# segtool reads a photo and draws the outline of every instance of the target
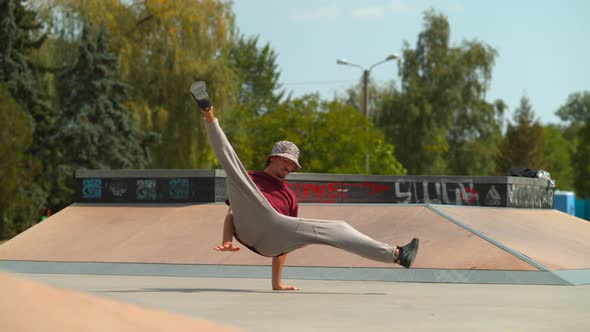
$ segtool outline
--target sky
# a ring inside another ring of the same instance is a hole
[[[424,12],[431,8],[446,16],[450,25],[451,46],[458,47],[464,41],[479,41],[491,46],[498,52],[493,69],[492,77],[486,98],[490,102],[501,98],[508,106],[507,119],[511,118],[523,95],[528,96],[538,119],[544,124],[561,122],[555,113],[573,92],[590,91],[590,1],[582,0],[494,0],[364,0],[235,0],[233,4],[237,27],[244,36],[259,36],[259,46],[269,43],[278,55],[277,62],[281,74],[280,84],[295,97],[318,91],[323,99],[331,99],[336,95],[341,95],[360,80],[362,73],[360,68],[335,64],[337,59],[342,58],[366,68],[384,59],[391,53],[400,53],[405,42],[415,49],[418,34],[424,29]],[[398,61],[390,61],[374,67],[370,77],[380,85],[394,80],[399,87]]]

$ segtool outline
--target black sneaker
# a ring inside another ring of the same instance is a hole
[[[406,268],[410,268],[417,254],[419,246],[419,238],[414,238],[410,243],[406,245],[399,248],[399,252],[398,257],[394,262],[400,264]]]
[[[209,97],[207,93],[207,88],[205,82],[201,81],[195,82],[197,83],[192,84],[190,88],[190,92],[200,108],[204,111],[208,111],[211,106],[211,102]]]

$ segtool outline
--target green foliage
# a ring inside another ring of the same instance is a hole
[[[32,143],[32,122],[30,117],[12,97],[5,84],[0,84],[0,104],[3,108],[0,112],[0,123],[9,125],[4,126],[0,132],[0,168],[2,172],[0,179],[0,239],[13,236],[16,231],[28,228],[35,218],[36,210],[30,208],[29,195],[33,185],[32,180],[35,173],[36,164],[29,154],[29,149]],[[5,225],[8,225],[7,233]]]
[[[276,62],[277,54],[268,43],[259,49],[258,45],[258,37],[252,37],[248,38],[241,36],[231,44],[229,52],[229,59],[235,71],[239,81],[239,91],[237,101],[238,105],[247,109],[253,114],[259,115],[275,108],[285,93],[278,90],[281,88],[279,82],[280,73]]]
[[[584,163],[585,153],[583,143],[578,140],[585,137],[586,133],[582,133],[590,117],[590,91],[571,93],[564,104],[560,107],[556,113],[564,123],[560,127],[552,126],[546,127],[547,141],[549,149],[546,154],[549,168],[553,178],[557,179],[556,183],[558,188],[562,190],[571,190],[584,187],[585,168]],[[581,151],[577,151],[577,147],[580,147]]]
[[[336,101],[330,102],[321,101],[317,95],[308,95],[303,97],[294,99],[281,104],[275,109],[268,112],[251,122],[248,127],[250,133],[248,142],[253,148],[252,159],[246,160],[242,159],[247,168],[264,168],[267,157],[274,143],[281,140],[289,140],[298,145],[301,151],[301,160],[304,172],[360,174],[364,172],[364,158],[368,147],[365,142],[370,142],[371,149],[370,154],[373,174],[404,174],[405,170],[394,156],[394,147],[390,144],[386,143],[382,133],[369,124],[370,130],[366,133],[364,129],[367,122],[363,115],[352,108]]]
[[[284,95],[278,82],[280,75],[276,61],[277,55],[268,43],[262,47],[258,48],[258,37],[248,38],[241,36],[231,43],[229,54],[229,59],[238,81],[238,88],[237,103],[230,109],[220,113],[228,139],[234,144],[239,155],[248,160],[253,159],[253,150],[248,142],[250,137],[247,124],[262,114],[275,109],[280,102]]]
[[[575,139],[579,130],[590,116],[590,91],[584,91],[570,94],[565,104],[561,106],[555,114],[564,122],[566,126],[564,132],[566,138],[571,141]]]
[[[33,48],[38,48],[46,38],[43,36],[37,39],[33,39],[41,25],[38,21],[36,12],[24,7],[21,1],[11,0],[1,1],[0,8],[0,43],[2,47],[0,51],[0,82],[4,82],[10,91],[14,99],[32,116],[34,123],[34,137],[31,149],[35,156],[43,159],[43,141],[49,134],[49,129],[55,116],[54,112],[44,99],[44,94],[36,84],[34,73],[28,61],[28,56]]]
[[[152,133],[140,131],[134,122],[128,109],[123,104],[128,99],[127,86],[116,80],[119,64],[117,55],[110,51],[107,32],[103,25],[95,38],[89,25],[85,25],[78,53],[78,60],[75,66],[63,73],[61,77],[68,94],[65,99],[63,110],[55,124],[55,134],[52,138],[58,164],[57,175],[57,191],[52,195],[53,205],[61,205],[70,203],[75,189],[73,172],[77,169],[107,169],[142,168],[151,161],[146,146],[157,141],[157,136]]]
[[[514,119],[515,125],[509,123],[506,134],[500,146],[499,152],[497,156],[497,174],[505,174],[508,169],[512,167],[524,167],[534,169],[546,169],[547,163],[545,157],[546,149],[546,137],[542,126],[535,118],[534,111],[527,96],[522,96],[519,108],[515,109]]]
[[[574,189],[574,183],[572,162],[571,157],[575,150],[575,145],[574,145],[564,137],[562,128],[556,125],[549,125],[544,127],[544,134],[546,138],[545,156],[546,164],[546,170],[550,172],[551,176],[556,182],[556,188],[560,190],[571,191]]]
[[[199,120],[199,115],[187,88],[198,79],[208,81],[209,92],[218,109],[231,109],[236,99],[238,82],[228,59],[234,24],[231,3],[218,0],[197,1],[191,0],[176,0],[126,1],[112,0],[96,1],[74,0],[52,0],[47,2],[55,17],[55,12],[64,13],[55,28],[66,39],[79,39],[80,22],[86,19],[96,25],[104,24],[111,33],[111,44],[113,52],[120,55],[121,66],[116,78],[130,86],[130,100],[127,104],[142,129],[158,132],[162,138],[162,144],[152,148],[153,161],[148,167],[161,168],[201,168],[210,166],[213,159],[204,129]],[[61,43],[66,47],[72,47],[65,43]]]
[[[32,129],[32,143],[23,145],[29,150],[23,155],[22,172],[17,180],[22,182],[19,190],[26,190],[27,200],[27,206],[20,206],[16,211],[8,216],[13,231],[17,232],[26,228],[34,222],[39,212],[46,205],[47,190],[42,167],[50,163],[50,154],[45,142],[50,133],[50,128],[56,113],[45,100],[45,93],[36,78],[34,64],[29,61],[29,56],[33,50],[41,46],[46,38],[38,33],[41,26],[36,12],[25,7],[23,2],[15,0],[0,1],[0,81],[10,93],[11,97],[28,116],[30,127],[26,127],[21,123],[21,128],[26,137],[29,133],[26,128]],[[6,116],[20,118],[14,110],[11,115]]]
[[[493,48],[477,41],[465,41],[458,47],[451,47],[450,42],[450,28],[446,17],[431,10],[425,13],[425,28],[419,35],[416,46],[413,50],[406,42],[400,67],[401,85],[401,92],[392,93],[390,98],[382,98],[382,103],[377,108],[376,122],[378,127],[383,129],[388,140],[397,147],[396,155],[411,174],[448,174],[481,175],[493,173],[495,148],[501,136],[501,127],[503,111],[503,103],[499,100],[493,105],[485,101],[485,94],[488,88],[496,52]]]
[[[574,174],[574,186],[577,197],[588,199],[590,196],[590,119],[587,119],[584,124],[577,133],[578,144],[576,152],[573,154],[572,158]]]

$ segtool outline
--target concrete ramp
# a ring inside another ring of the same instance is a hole
[[[403,245],[415,236],[421,238],[421,248],[413,269],[408,270],[391,265],[371,261],[337,249],[325,246],[311,246],[289,253],[284,277],[357,280],[389,280],[393,281],[581,284],[590,282],[590,242],[590,223],[554,210],[548,210],[420,205],[332,204],[300,205],[300,216],[322,219],[345,220],[360,231],[380,241]],[[245,248],[236,253],[219,253],[211,249],[220,242],[223,220],[228,207],[221,204],[75,204],[0,246],[0,270],[44,272],[50,269],[73,271],[82,267],[89,273],[115,271],[122,273],[143,274],[269,277],[270,259],[256,255]]]
[[[158,331],[198,331],[237,332],[241,330],[201,319],[191,318],[167,312],[112,300],[84,293],[53,287],[19,276],[0,273],[0,309],[2,313],[0,317],[0,325],[4,331],[51,332],[97,332],[108,331],[131,332]]]

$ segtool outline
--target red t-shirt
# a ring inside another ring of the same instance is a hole
[[[296,217],[298,216],[298,201],[296,196],[288,187],[285,182],[275,178],[269,174],[263,171],[258,171],[256,172],[248,172],[248,174],[253,181],[266,198],[273,208],[279,213],[287,216]],[[229,205],[229,201],[227,199],[225,203]]]

